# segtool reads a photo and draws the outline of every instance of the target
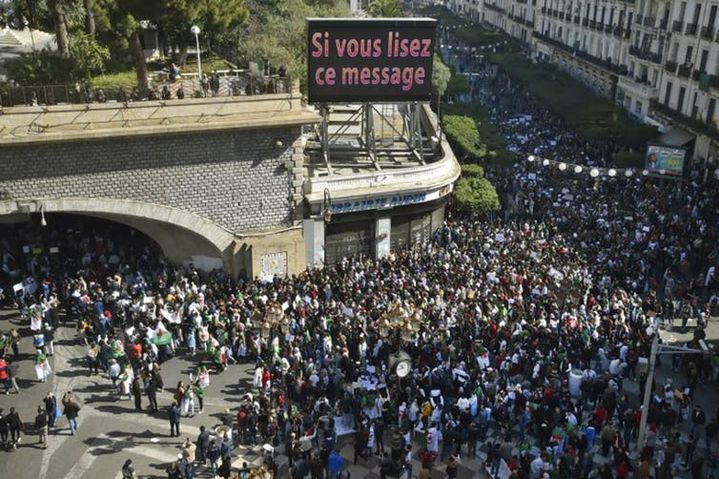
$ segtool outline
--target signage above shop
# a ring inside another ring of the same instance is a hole
[[[348,19],[344,18],[328,19],[308,19],[308,102],[313,103],[340,102],[362,102],[429,101],[431,96],[431,83],[437,21],[429,18],[375,19]]]
[[[343,201],[333,203],[331,209],[333,214],[339,214],[355,212],[359,211],[388,209],[396,207],[422,203],[435,200],[445,196],[453,189],[451,184],[435,190],[412,193],[391,195]]]

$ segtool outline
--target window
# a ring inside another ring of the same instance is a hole
[[[706,67],[708,62],[708,58],[709,52],[707,49],[703,49],[701,53],[701,55],[699,69],[700,72],[705,73],[706,71]]]
[[[701,5],[700,3],[696,3],[695,6],[694,15],[694,19],[692,23],[696,25],[699,23],[701,9]]]
[[[672,86],[672,82],[667,82],[666,85],[664,100],[664,105],[669,106],[670,100],[671,100]]]
[[[687,46],[687,47],[684,60],[684,64],[687,65],[691,64],[693,59],[693,47],[691,46]]]
[[[686,6],[687,6],[686,2],[682,2],[680,6],[680,9],[678,19],[681,23],[682,21],[683,23],[686,12]]]
[[[692,112],[691,114],[692,118],[696,118],[697,117],[698,109],[698,94],[699,93],[695,92],[693,98]]]
[[[634,110],[636,114],[641,116],[642,115],[642,111],[643,105],[641,101],[637,100],[635,102],[635,108]]]
[[[682,111],[683,113],[683,107],[684,99],[686,91],[685,87],[680,87],[676,110],[681,113]]]
[[[712,98],[709,103],[708,108],[706,120],[706,124],[709,125],[713,124],[714,115],[716,107],[716,99]]]

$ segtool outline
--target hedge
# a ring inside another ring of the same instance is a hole
[[[474,119],[468,116],[452,115],[446,115],[443,119],[443,127],[446,134],[453,147],[459,154],[462,161],[476,162],[487,155],[488,151],[484,145],[480,143],[480,135]]]
[[[480,178],[484,177],[484,169],[481,165],[477,164],[462,164],[461,166],[462,174],[466,177],[476,177]]]
[[[506,149],[506,139],[497,130],[489,120],[488,110],[478,103],[455,103],[453,104],[444,106],[445,115],[457,115],[469,117],[474,121],[478,134],[480,143],[479,154],[475,156],[486,161],[491,161],[499,164],[503,166],[512,166],[516,159],[516,155]],[[451,134],[445,124],[445,130],[451,140]]]
[[[484,178],[471,177],[469,178],[461,178],[457,183],[455,191],[455,200],[457,207],[461,210],[479,213],[488,213],[500,210],[500,202],[495,188],[490,181]]]

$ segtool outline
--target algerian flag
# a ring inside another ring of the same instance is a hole
[[[153,343],[158,346],[165,346],[171,343],[173,339],[172,333],[166,331],[159,331],[152,339]]]

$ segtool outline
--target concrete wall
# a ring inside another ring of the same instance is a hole
[[[293,144],[300,135],[299,127],[276,129],[209,132],[159,136],[18,145],[4,145],[0,151],[0,199],[77,198],[97,198],[129,200],[175,208],[200,216],[231,232],[255,230],[289,225],[292,219],[293,203],[292,171],[286,167],[292,164]]]

